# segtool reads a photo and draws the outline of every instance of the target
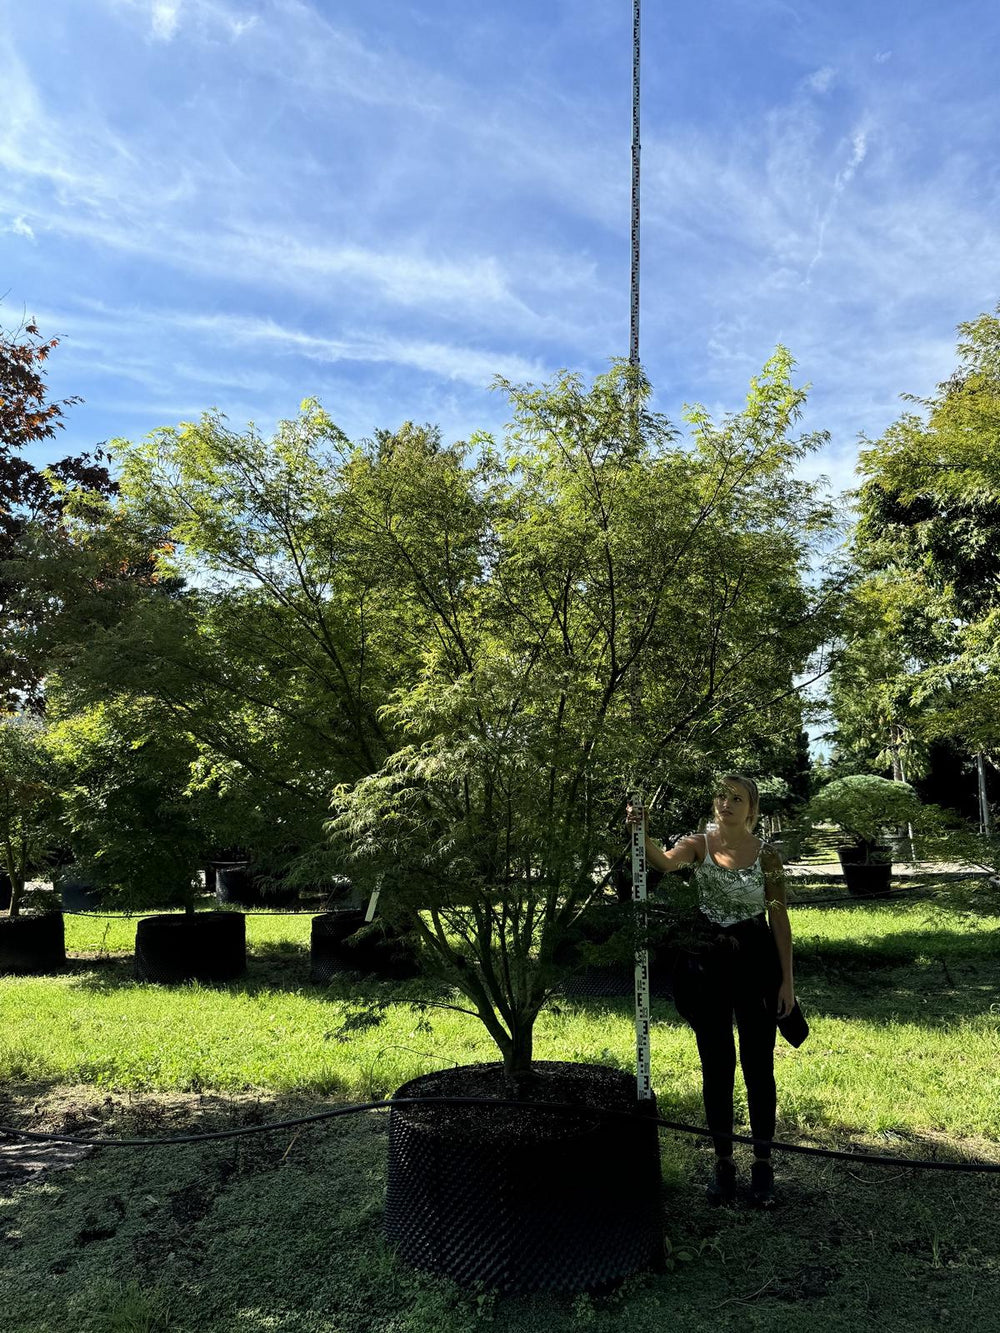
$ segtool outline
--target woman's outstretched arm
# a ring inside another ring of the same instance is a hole
[[[689,864],[697,859],[696,850],[697,843],[694,835],[679,839],[668,853],[649,838],[644,811],[644,841],[647,864],[664,874],[675,871],[685,864]],[[633,814],[633,809],[630,803],[626,809],[626,823],[631,827],[638,822],[638,816]]]

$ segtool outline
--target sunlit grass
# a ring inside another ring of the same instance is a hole
[[[78,1328],[84,1333],[428,1333],[474,1333],[487,1321],[505,1333],[570,1333],[584,1323],[598,1330],[792,1333],[819,1323],[831,1333],[919,1328],[946,1298],[950,1324],[973,1330],[993,1328],[985,1297],[998,1281],[997,1176],[956,1175],[775,1155],[781,1205],[774,1215],[707,1207],[703,1193],[712,1154],[704,1141],[663,1133],[664,1217],[670,1252],[689,1256],[664,1275],[641,1275],[612,1297],[491,1299],[409,1270],[393,1257],[381,1233],[386,1164],[384,1117],[361,1115],[251,1137],[140,1149],[102,1149],[69,1170],[0,1192],[0,1235],[10,1242],[0,1274],[0,1325],[6,1333]],[[427,983],[308,982],[309,916],[248,915],[248,976],[220,987],[139,985],[131,975],[136,920],[67,917],[68,972],[47,977],[4,978],[0,1055],[6,1115],[24,1124],[145,1137],[245,1123],[242,1112],[273,1122],[334,1102],[380,1099],[410,1077],[436,1067],[497,1058],[482,1026],[470,1017],[420,1003],[442,995]],[[1000,1159],[1000,994],[997,969],[1000,922],[949,896],[793,909],[799,996],[813,1030],[801,1050],[777,1042],[778,1138],[901,1155]],[[535,1057],[634,1066],[632,999],[607,1000],[557,1000],[536,1025]],[[667,1000],[653,1001],[653,1079],[662,1116],[701,1124],[700,1070],[693,1036]],[[736,1127],[747,1129],[740,1078]],[[736,1151],[745,1180],[747,1149]]]

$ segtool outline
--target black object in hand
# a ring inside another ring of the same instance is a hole
[[[791,1011],[783,1017],[779,1018],[777,1024],[779,1030],[786,1041],[796,1049],[801,1045],[809,1034],[809,1026],[800,1008],[797,1000]]]

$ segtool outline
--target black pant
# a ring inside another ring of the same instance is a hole
[[[773,1139],[776,1114],[776,1094],[773,1066],[778,994],[782,977],[780,956],[764,914],[729,927],[715,927],[707,922],[697,945],[676,950],[671,971],[674,1001],[679,1013],[694,1028],[702,1067],[704,1104],[708,1128],[719,1134],[733,1131],[733,1100],[736,1056],[733,1034],[734,1016],[739,1036],[739,1055],[747,1090],[751,1134],[756,1138]],[[734,1147],[729,1139],[714,1138],[716,1154],[729,1155]],[[770,1157],[770,1147],[762,1144],[754,1149],[757,1156]]]

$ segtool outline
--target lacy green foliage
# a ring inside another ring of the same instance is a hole
[[[377,768],[387,748],[373,709],[387,697],[384,674],[400,660],[400,645],[384,634],[363,568],[350,565],[345,549],[355,538],[338,509],[338,480],[347,460],[337,452],[344,439],[314,405],[306,405],[299,420],[282,424],[274,440],[229,431],[220,415],[158,433],[136,446],[120,440],[114,448],[122,470],[122,501],[113,505],[93,496],[72,501],[73,543],[67,550],[45,550],[37,569],[63,610],[50,635],[67,706],[84,711],[114,697],[155,697],[167,722],[195,746],[190,769],[180,785],[205,836],[205,851],[236,845],[246,848],[263,871],[287,873],[286,883],[326,883],[343,868],[333,863],[321,828],[332,783]],[[127,561],[131,550],[156,553],[146,585],[114,583],[97,576],[103,568]]]
[[[860,843],[873,843],[887,830],[911,823],[915,828],[931,823],[936,808],[923,805],[910,784],[890,781],[873,775],[861,774],[835,780],[824,787],[813,797],[805,811],[806,817],[815,824],[834,822],[844,834]]]

